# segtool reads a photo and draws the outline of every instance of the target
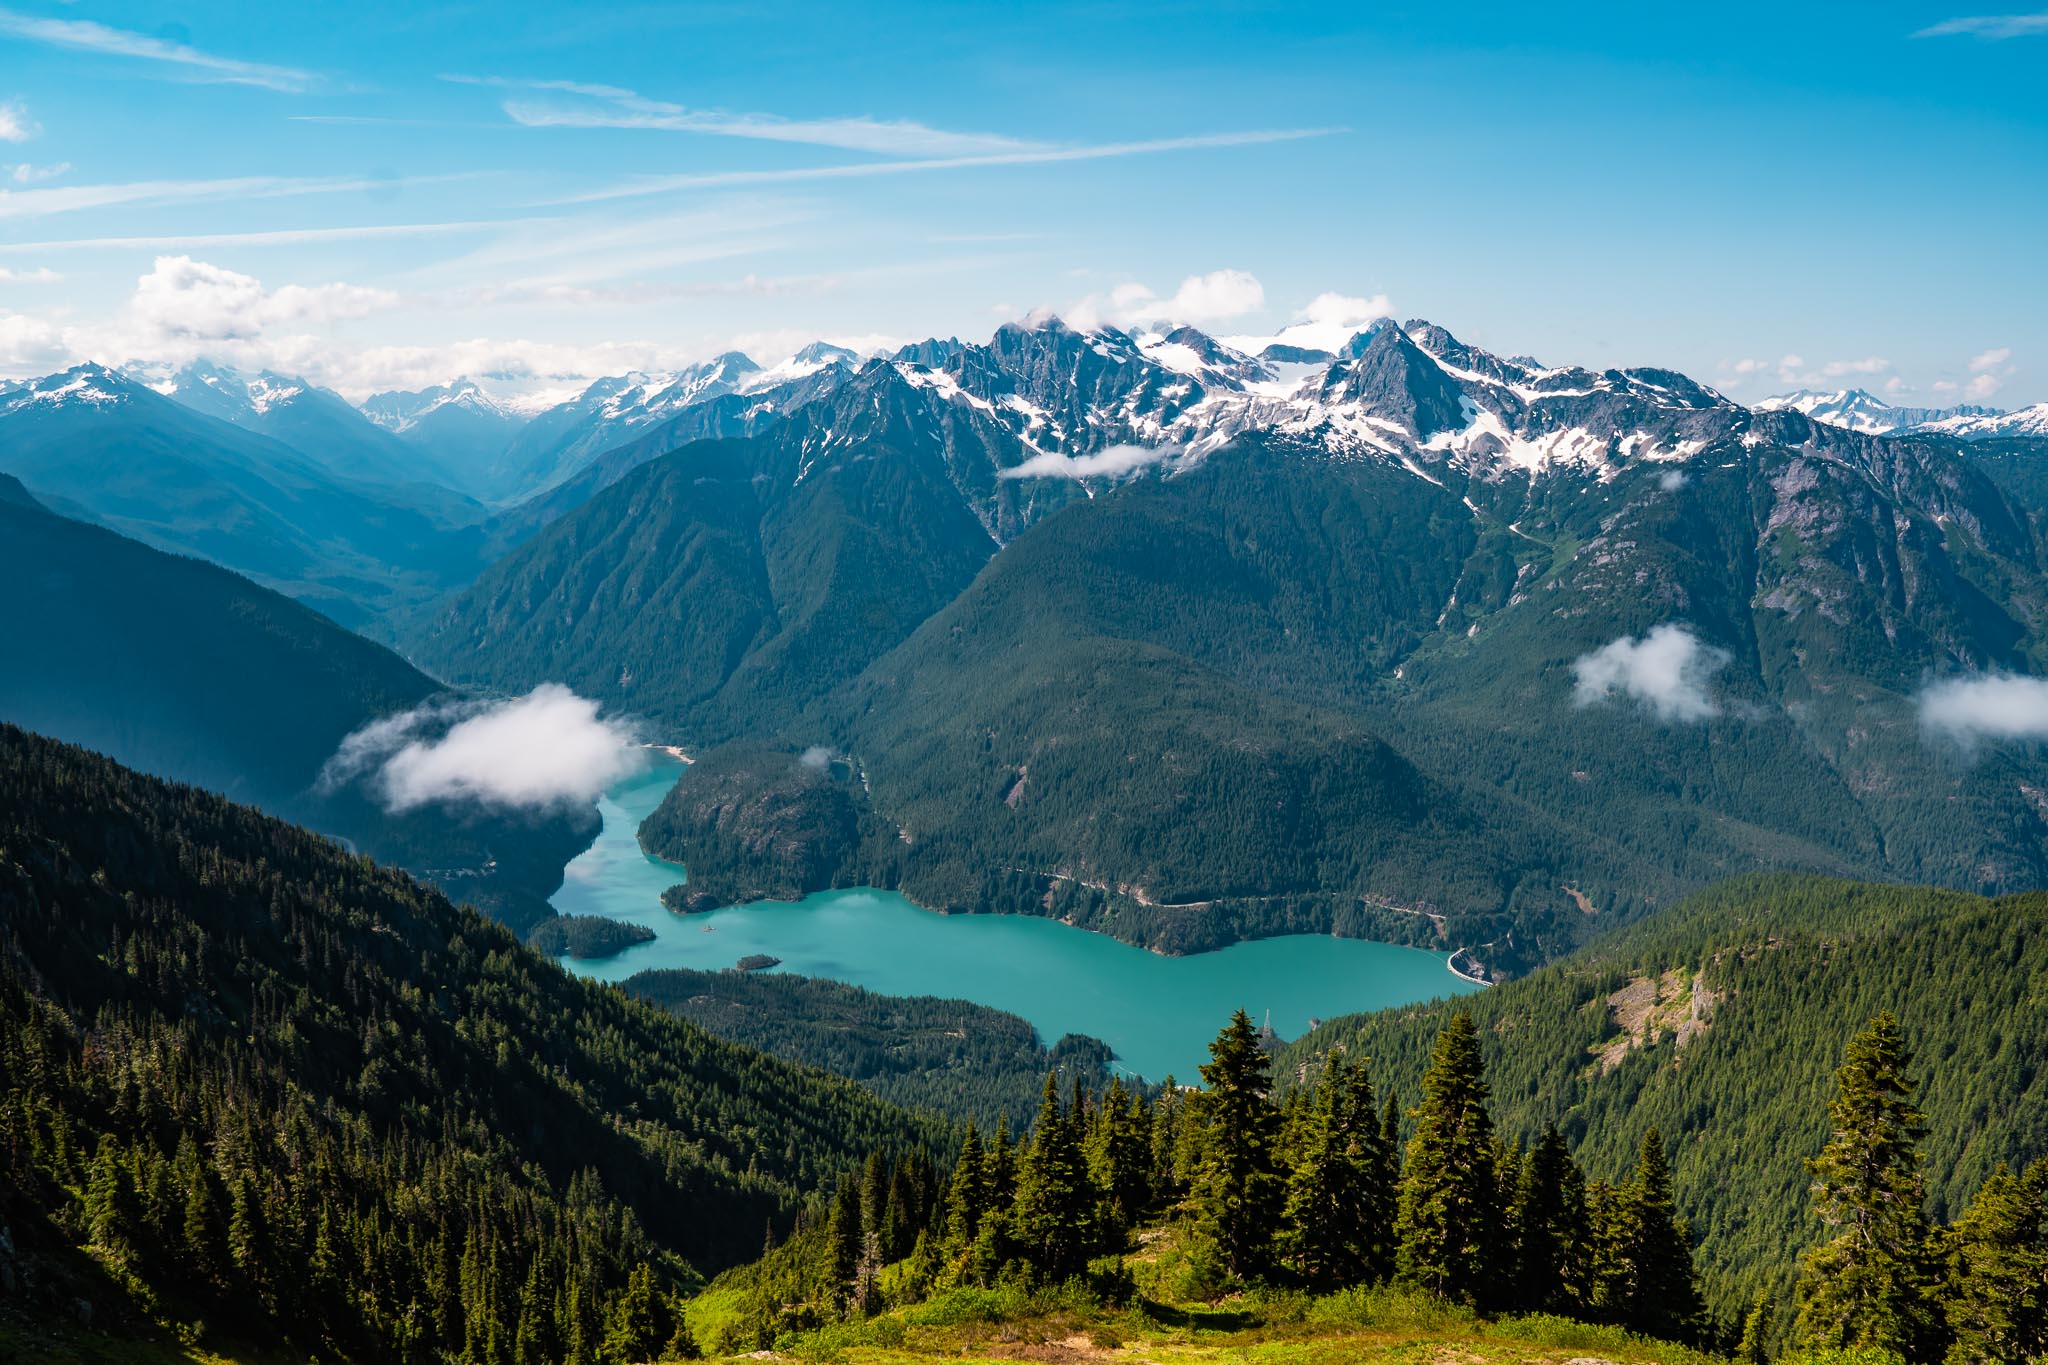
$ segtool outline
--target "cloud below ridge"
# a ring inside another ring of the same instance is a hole
[[[428,804],[473,804],[499,808],[543,810],[589,802],[640,767],[645,758],[630,724],[600,715],[599,704],[559,684],[542,684],[524,696],[491,702],[433,703],[372,722],[346,736],[322,772],[321,786],[330,789],[364,778],[388,810],[400,812]]]
[[[1669,623],[1655,627],[1639,639],[1623,636],[1573,661],[1574,705],[1584,708],[1619,696],[1645,704],[1661,722],[1699,722],[1720,714],[1720,708],[1707,691],[1710,680],[1731,659],[1727,651],[1702,643],[1686,625]]]
[[[1920,724],[1927,736],[1951,739],[1968,750],[1986,741],[2016,741],[2048,739],[2048,681],[2000,671],[1937,681],[1922,690],[1917,702]]]

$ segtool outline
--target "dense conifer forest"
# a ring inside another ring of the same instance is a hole
[[[617,1363],[686,1348],[675,1305],[705,1274],[754,1256],[811,1192],[872,1149],[902,1156],[948,1147],[948,1128],[880,1102],[854,1084],[724,1042],[666,1013],[570,977],[479,916],[320,837],[196,789],[145,778],[89,753],[0,726],[0,1217],[5,1229],[3,1331],[17,1314],[83,1316],[111,1330],[352,1360]]]
[[[1329,1057],[1369,1057],[1384,1083],[1410,1094],[1426,1066],[1435,1035],[1456,1010],[1473,1015],[1492,1079],[1495,1115],[1504,1134],[1529,1146],[1555,1123],[1595,1178],[1624,1179],[1648,1130],[1660,1129],[1668,1148],[1676,1192],[1699,1234],[1702,1278],[1709,1302],[1724,1317],[1742,1311],[1761,1293],[1789,1305],[1792,1269],[1781,1253],[1805,1227],[1806,1172],[1781,1156],[1821,1149],[1832,1070],[1858,1024],[1889,1009],[1922,1062],[1920,1104],[1929,1116],[1927,1190],[1930,1216],[1953,1221],[2002,1160],[2017,1168],[2048,1153],[2048,1012],[2048,895],[1994,897],[1796,876],[1757,876],[1718,886],[1543,970],[1459,1001],[1336,1019],[1291,1044],[1279,1058],[1282,1087],[1313,1081]]]
[[[1046,1045],[1029,1022],[1014,1014],[962,1000],[883,995],[833,980],[777,973],[670,969],[638,973],[619,984],[630,994],[667,1008],[720,1036],[853,1079],[892,1103],[976,1120],[987,1130],[1004,1118],[1020,1129],[1036,1110],[1043,1076],[1051,1069],[1094,1085],[1108,1080],[1112,1055],[1106,1043],[1073,1034]]]
[[[1038,1118],[1022,1138],[970,1129],[944,1185],[922,1153],[894,1163],[879,1153],[809,1208],[793,1240],[715,1282],[699,1302],[696,1325],[719,1350],[830,1348],[834,1326],[938,1300],[1006,1290],[1013,1305],[1060,1285],[1069,1303],[1176,1303],[1292,1291],[1328,1299],[1386,1289],[1495,1316],[1533,1316],[1612,1326],[1640,1338],[1818,1365],[1977,1365],[2048,1360],[2048,1160],[1994,1169],[1947,1227],[1928,1212],[1917,1075],[1896,1018],[1881,1012],[1849,1040],[1820,1118],[1828,1138],[1812,1157],[1781,1149],[1770,1157],[1810,1180],[1797,1233],[1774,1252],[1795,1287],[1783,1308],[1766,1292],[1735,1314],[1715,1314],[1700,1293],[1694,1240],[1660,1130],[1646,1128],[1623,1179],[1589,1179],[1555,1125],[1526,1147],[1497,1131],[1478,1027],[1460,1011],[1436,1035],[1412,1105],[1376,1091],[1367,1068],[1340,1056],[1280,1101],[1259,1035],[1241,1011],[1212,1043],[1200,1090],[1166,1090],[1149,1101],[1114,1084],[1096,1092],[1046,1076]]]

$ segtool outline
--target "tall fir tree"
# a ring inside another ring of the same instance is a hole
[[[1081,1118],[1073,1107],[1061,1104],[1056,1076],[1049,1073],[1037,1122],[1019,1163],[1012,1232],[1037,1279],[1055,1284],[1084,1271],[1096,1245],[1095,1210],[1097,1202],[1079,1129]]]
[[[1280,1115],[1269,1097],[1271,1063],[1247,1014],[1240,1008],[1210,1046],[1211,1061],[1199,1067],[1206,1089],[1203,1107],[1207,1120],[1206,1150],[1195,1182],[1201,1232],[1231,1275],[1241,1278],[1259,1275],[1270,1265],[1287,1187],[1276,1156]]]
[[[1589,1309],[1585,1262],[1590,1253],[1590,1230],[1586,1205],[1585,1181],[1561,1133],[1553,1125],[1547,1128],[1525,1159],[1517,1193],[1520,1257],[1515,1303],[1525,1311],[1579,1316]]]
[[[2048,1159],[2038,1160],[2017,1177],[2002,1165],[1982,1186],[1950,1235],[1944,1309],[1952,1341],[1947,1358],[1951,1365],[1991,1365],[1995,1362],[2033,1363],[2048,1360]]]
[[[1487,1089],[1475,1026],[1469,1014],[1459,1012],[1439,1034],[1423,1083],[1423,1101],[1413,1112],[1416,1128],[1409,1142],[1399,1202],[1399,1274],[1402,1279],[1430,1293],[1450,1299],[1476,1302],[1489,1288],[1484,1282],[1501,1216]]]
[[[1643,1139],[1636,1174],[1626,1193],[1628,1244],[1625,1254],[1630,1266],[1631,1293],[1625,1324],[1634,1330],[1666,1340],[1691,1341],[1701,1333],[1705,1312],[1696,1277],[1690,1228],[1677,1216],[1670,1169],[1660,1132],[1652,1126]]]
[[[1378,1123],[1371,1086],[1362,1067],[1351,1065],[1339,1057],[1330,1062],[1301,1123],[1300,1146],[1293,1159],[1283,1217],[1285,1254],[1292,1268],[1309,1286],[1324,1290],[1374,1279],[1374,1260],[1387,1231],[1374,1223],[1385,1204],[1374,1184],[1381,1178]]]
[[[1918,1146],[1924,1134],[1924,1118],[1912,1099],[1915,1085],[1908,1075],[1909,1053],[1896,1018],[1887,1010],[1850,1042],[1830,1112],[1834,1134],[1819,1156],[1809,1160],[1814,1212],[1834,1236],[1803,1256],[1795,1334],[1806,1345],[1824,1348],[1870,1347],[1921,1360],[1937,1356],[1935,1319],[1929,1293],[1929,1234]]]

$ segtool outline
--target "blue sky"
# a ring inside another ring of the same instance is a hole
[[[1483,345],[1558,362],[1671,365],[1751,399],[1786,387],[1860,385],[1903,403],[2048,400],[2048,13],[1994,15],[1938,4],[1622,6],[1142,4],[605,6],[326,4],[164,6],[0,0],[0,373],[198,354],[301,371],[352,394],[487,371],[512,387],[560,387],[595,374],[681,361],[739,344],[770,360],[815,335],[865,346],[935,334],[977,337],[1035,308],[1121,323],[1175,316],[1221,335],[1270,335],[1322,297],[1318,316],[1424,315]]]

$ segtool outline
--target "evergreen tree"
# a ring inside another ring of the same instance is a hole
[[[1471,1015],[1459,1012],[1439,1034],[1423,1084],[1424,1100],[1413,1112],[1417,1128],[1409,1143],[1399,1202],[1399,1275],[1407,1282],[1444,1298],[1475,1301],[1486,1288],[1482,1281],[1489,1259],[1489,1239],[1496,1235],[1501,1211],[1497,1206],[1497,1180],[1483,1064]]]
[[[1372,1279],[1375,1256],[1388,1233],[1373,1221],[1385,1204],[1374,1187],[1382,1172],[1373,1092],[1363,1069],[1333,1058],[1301,1123],[1301,1141],[1290,1172],[1284,1215],[1286,1253],[1293,1268],[1311,1288],[1328,1289]]]
[[[1907,1072],[1909,1057],[1897,1020],[1887,1010],[1851,1041],[1838,1076],[1838,1095],[1829,1107],[1834,1134],[1818,1158],[1809,1159],[1814,1212],[1836,1234],[1803,1257],[1796,1333],[1801,1342],[1814,1347],[1874,1347],[1918,1360],[1934,1356],[1934,1323],[1928,1293],[1928,1236],[1918,1149],[1925,1128]]]
[[[1287,1187],[1275,1159],[1280,1117],[1268,1096],[1270,1060],[1246,1014],[1241,1008],[1210,1046],[1211,1061],[1199,1067],[1207,1091],[1202,1105],[1207,1121],[1206,1151],[1195,1185],[1203,1236],[1217,1251],[1230,1274],[1243,1278],[1261,1273],[1269,1264]]]
[[[863,1232],[859,1189],[852,1177],[842,1177],[837,1184],[826,1224],[824,1243],[826,1273],[836,1291],[845,1294],[852,1286],[863,1248]]]
[[[1091,1176],[1103,1199],[1102,1220],[1105,1230],[1119,1239],[1145,1215],[1151,1204],[1151,1148],[1148,1111],[1140,1097],[1129,1095],[1119,1078],[1113,1080],[1098,1109],[1090,1136],[1088,1154]]]
[[[102,1134],[97,1146],[86,1188],[85,1213],[89,1239],[94,1248],[108,1256],[123,1257],[132,1249],[137,1222],[129,1173],[119,1145],[110,1134]]]
[[[948,1257],[957,1258],[973,1245],[978,1234],[981,1221],[989,1206],[988,1173],[985,1167],[984,1151],[976,1126],[969,1120],[946,1200],[946,1244]]]
[[[1520,1258],[1515,1302],[1526,1311],[1578,1316],[1588,1310],[1585,1262],[1591,1251],[1584,1178],[1555,1125],[1547,1128],[1525,1161],[1517,1193]]]
[[[1944,1307],[1953,1342],[1947,1358],[1954,1365],[1990,1365],[1994,1362],[2037,1362],[2048,1358],[2048,1160],[2040,1160],[2018,1178],[2002,1165],[1983,1186],[1952,1231]]]
[[[1699,1333],[1704,1313],[1694,1270],[1690,1229],[1677,1215],[1671,1189],[1671,1174],[1660,1133],[1653,1126],[1644,1136],[1636,1175],[1626,1194],[1628,1244],[1624,1253],[1629,1265],[1630,1299],[1624,1321],[1631,1329],[1666,1340],[1689,1341]]]
[[[1735,1352],[1735,1359],[1742,1365],[1768,1365],[1771,1340],[1775,1327],[1775,1314],[1770,1290],[1761,1290],[1744,1320],[1742,1330]]]
[[[1095,1246],[1095,1209],[1097,1201],[1079,1131],[1079,1114],[1061,1105],[1056,1076],[1048,1073],[1038,1119],[1019,1165],[1012,1232],[1037,1279],[1055,1284],[1084,1271]]]
[[[1375,1281],[1389,1280],[1396,1272],[1398,1260],[1398,1204],[1402,1170],[1401,1113],[1397,1096],[1390,1091],[1385,1101],[1374,1155],[1377,1168],[1368,1192],[1375,1204],[1368,1216],[1378,1235],[1369,1268],[1370,1278]]]

